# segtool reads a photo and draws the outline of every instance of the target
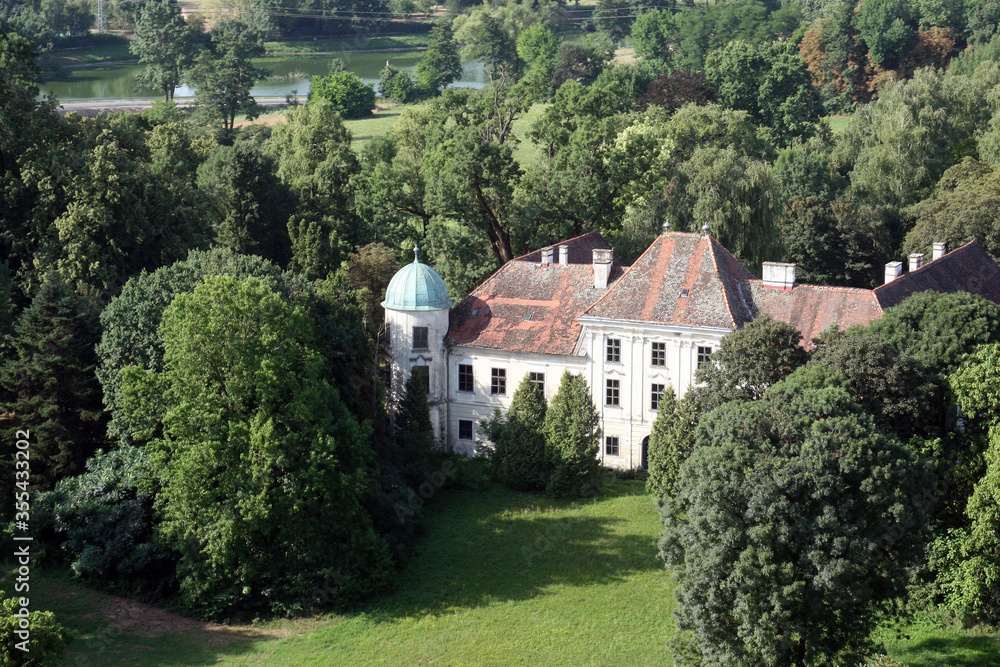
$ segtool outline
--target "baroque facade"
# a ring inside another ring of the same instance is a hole
[[[416,372],[425,377],[436,437],[454,451],[470,455],[475,449],[479,421],[490,417],[496,408],[506,410],[513,392],[525,376],[540,384],[547,399],[552,400],[564,371],[584,375],[601,416],[603,436],[599,456],[607,467],[628,468],[646,467],[647,442],[662,393],[670,390],[682,396],[694,381],[695,372],[718,347],[723,337],[763,313],[794,325],[803,335],[803,346],[810,347],[813,337],[835,324],[842,328],[869,322],[916,291],[972,291],[1000,303],[1000,268],[975,241],[946,255],[942,244],[935,244],[933,259],[925,264],[922,255],[911,255],[907,274],[899,261],[886,265],[885,283],[874,290],[796,284],[794,264],[764,263],[762,280],[757,278],[711,236],[665,231],[630,268],[620,264],[604,239],[595,231],[511,260],[454,308],[439,275],[417,258],[393,277],[386,294],[387,353],[391,369],[390,404],[399,399],[407,377]]]

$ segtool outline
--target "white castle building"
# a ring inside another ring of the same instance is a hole
[[[385,299],[387,354],[391,366],[390,405],[398,400],[411,373],[425,374],[436,437],[456,452],[473,454],[479,421],[508,406],[512,395],[525,376],[538,383],[551,401],[564,371],[584,375],[600,414],[603,437],[599,456],[606,467],[645,468],[648,439],[662,393],[671,390],[682,396],[693,382],[696,369],[717,349],[723,337],[763,313],[792,324],[802,332],[804,345],[835,323],[842,328],[870,322],[914,292],[931,289],[945,292],[970,291],[1000,303],[1000,268],[975,241],[946,255],[943,244],[935,244],[933,260],[924,265],[923,255],[911,255],[908,273],[898,261],[886,265],[886,283],[874,290],[796,284],[794,264],[764,263],[761,281],[709,235],[664,232],[630,268],[621,265],[601,235],[594,231],[510,261],[453,308],[441,276],[416,258],[392,278]]]

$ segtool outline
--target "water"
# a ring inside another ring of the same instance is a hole
[[[284,97],[291,94],[306,95],[309,91],[309,80],[312,76],[329,74],[328,65],[333,58],[340,57],[346,62],[347,69],[356,73],[367,83],[377,83],[379,71],[384,67],[387,59],[394,66],[411,74],[422,52],[418,51],[296,56],[287,56],[259,59],[256,64],[272,72],[271,76],[257,84],[252,90],[254,97]],[[65,70],[40,85],[42,92],[54,95],[61,101],[75,101],[97,99],[109,99],[160,98],[161,92],[154,90],[136,90],[135,78],[145,67],[134,63]],[[470,61],[463,64],[463,74],[452,86],[481,88],[487,85],[482,61]],[[194,96],[193,87],[181,86],[175,90],[175,96],[179,98]]]

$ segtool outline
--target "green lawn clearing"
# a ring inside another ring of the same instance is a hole
[[[357,153],[372,139],[385,136],[395,124],[406,109],[416,106],[412,104],[408,105],[393,105],[387,108],[379,108],[370,116],[366,118],[350,120],[345,120],[344,125],[352,134],[352,147]]]
[[[265,41],[265,49],[269,55],[278,55],[296,53],[314,53],[395,49],[411,50],[415,48],[428,46],[428,33],[419,33],[394,36],[383,36],[369,37],[362,35],[329,39]]]
[[[657,559],[658,518],[653,502],[640,481],[614,480],[600,497],[576,502],[553,500],[494,487],[482,492],[439,491],[427,507],[427,526],[393,593],[354,614],[272,621],[236,627],[205,624],[137,603],[90,591],[61,576],[40,574],[33,583],[37,608],[53,608],[59,620],[78,633],[65,664],[156,666],[207,665],[327,666],[332,665],[670,665],[665,643],[673,635],[673,583]],[[930,623],[904,626],[903,636],[886,630],[882,638],[895,661],[913,667],[944,665],[975,667],[1000,664],[1000,642],[995,635],[942,628]]]

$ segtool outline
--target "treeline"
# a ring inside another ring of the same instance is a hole
[[[681,400],[663,400],[649,441],[649,489],[657,497],[664,526],[659,552],[678,580],[676,621],[680,632],[670,647],[679,664],[816,664],[839,660],[862,663],[884,653],[872,631],[887,618],[909,614],[957,624],[995,626],[1000,620],[996,506],[1000,445],[996,396],[1000,367],[1000,306],[975,295],[926,292],[914,295],[868,326],[824,332],[808,355],[799,344],[801,336],[792,326],[762,316],[725,338],[709,364],[698,370],[697,383]]]

